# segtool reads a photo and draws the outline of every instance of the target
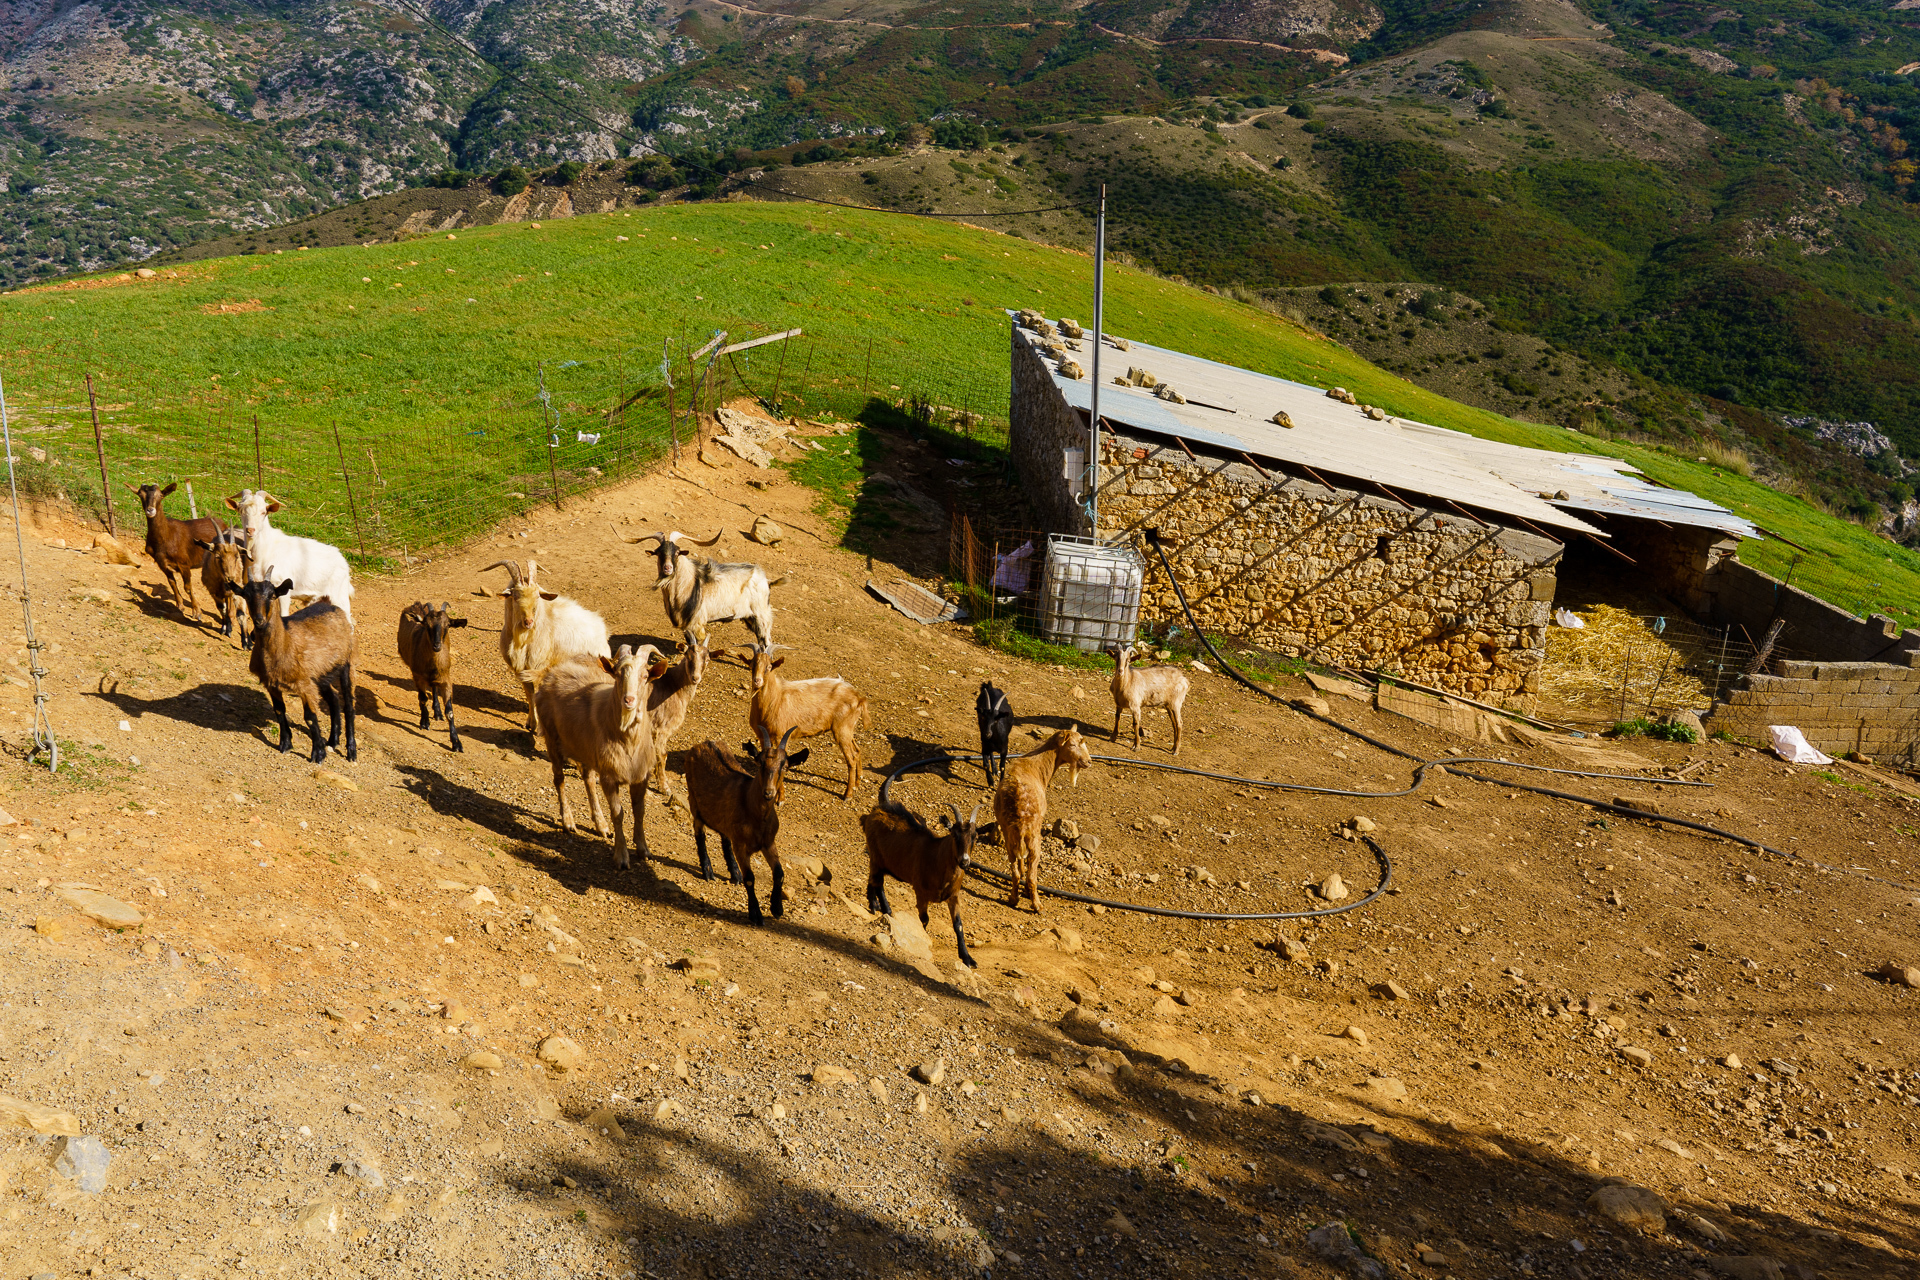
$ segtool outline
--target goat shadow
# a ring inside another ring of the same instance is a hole
[[[512,718],[518,713],[519,721],[523,724],[526,706],[523,698],[508,695],[486,687],[456,682],[453,687],[453,696],[456,712],[493,712]],[[410,675],[396,676],[356,668],[356,686],[363,686],[377,681],[391,688],[401,696],[399,704],[403,708],[417,701],[416,688]]]
[[[130,601],[148,618],[185,625],[199,632],[219,635],[219,615],[217,602],[209,607],[206,589],[199,579],[200,570],[196,568],[190,571],[194,578],[195,597],[200,609],[200,619],[196,622],[183,600],[177,604],[164,581],[154,584],[131,576],[126,583]]]
[[[120,690],[121,681],[102,676],[95,689],[83,696],[98,698],[112,706],[130,722],[153,716],[217,732],[228,732],[238,729],[259,729],[273,718],[271,704],[258,685],[209,682],[163,697],[145,698]]]
[[[711,903],[685,889],[667,870],[680,871],[689,881],[700,878],[696,860],[663,852],[660,826],[650,828],[652,852],[645,862],[635,855],[631,872],[623,872],[611,862],[612,839],[598,836],[588,818],[577,836],[568,836],[554,818],[536,819],[525,809],[474,790],[426,766],[404,765],[397,767],[413,795],[443,819],[468,820],[508,840],[506,854],[583,898],[596,888],[612,896],[640,898],[710,922],[747,928],[743,886],[726,886],[725,869],[713,844],[717,884],[739,895],[730,903]],[[881,953],[856,941],[803,924],[797,909],[776,920],[769,915],[767,929],[784,929],[788,935],[832,951],[841,959],[892,973],[925,986],[930,992],[974,998],[940,978],[930,977],[907,961]],[[762,861],[755,869],[756,892],[765,908],[771,887],[771,876]],[[671,821],[671,831],[690,847],[693,842],[682,820]],[[665,808],[657,795],[649,793],[649,808],[663,818]],[[790,908],[801,902],[797,892],[786,899]],[[570,772],[568,786],[579,786]]]

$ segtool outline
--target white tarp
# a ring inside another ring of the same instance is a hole
[[[1767,726],[1772,749],[1784,760],[1790,763],[1819,765],[1832,763],[1832,759],[1812,746],[1798,728],[1784,725]]]

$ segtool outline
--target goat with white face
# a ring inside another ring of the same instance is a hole
[[[542,677],[537,694],[540,726],[550,761],[563,828],[571,834],[575,828],[565,789],[565,766],[571,759],[582,772],[596,825],[606,832],[593,789],[600,786],[612,818],[615,864],[625,870],[630,864],[623,817],[630,797],[633,817],[633,847],[643,862],[650,856],[644,829],[645,785],[653,769],[654,730],[648,711],[648,672],[657,650],[646,644],[637,652],[624,644],[613,657],[580,658],[555,666]]]
[[[511,579],[507,589],[495,592],[482,587],[480,594],[502,598],[505,607],[499,647],[503,659],[522,684],[528,704],[527,732],[537,738],[538,722],[535,693],[541,677],[553,667],[572,658],[611,658],[611,652],[605,620],[572,599],[541,590],[536,583],[537,564],[529,559],[524,572],[512,561],[497,562],[481,572],[505,567]]]
[[[1131,667],[1132,645],[1107,645],[1103,651],[1114,657],[1117,667],[1109,685],[1116,709],[1112,738],[1117,744],[1122,714],[1131,714],[1134,731],[1134,749],[1138,750],[1142,734],[1142,710],[1151,707],[1164,707],[1169,717],[1173,736],[1172,755],[1179,755],[1183,726],[1183,706],[1191,684],[1186,674],[1173,666]]]
[[[268,517],[283,508],[283,504],[266,491],[245,490],[224,500],[241,517],[248,555],[253,566],[273,565],[281,578],[293,582],[291,593],[280,598],[280,610],[283,617],[291,611],[291,596],[327,599],[352,622],[351,599],[354,590],[347,561],[338,549],[313,539],[291,535],[273,527]]]
[[[744,621],[760,648],[770,648],[772,629],[770,589],[787,581],[787,574],[770,582],[763,567],[750,563],[720,563],[693,554],[688,547],[709,547],[718,544],[725,530],[706,541],[696,541],[677,531],[656,531],[631,538],[615,529],[616,535],[631,544],[656,542],[651,554],[656,560],[658,575],[656,583],[671,627],[696,641],[707,643],[710,623]]]

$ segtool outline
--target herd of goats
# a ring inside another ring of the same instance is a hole
[[[848,769],[843,799],[851,799],[862,767],[856,732],[867,720],[868,700],[841,677],[784,680],[772,638],[771,588],[782,584],[757,564],[716,562],[694,553],[720,540],[695,541],[674,530],[621,538],[651,546],[668,623],[683,638],[677,662],[650,644],[611,648],[605,619],[574,600],[540,588],[535,561],[495,563],[509,575],[506,589],[480,591],[504,601],[500,654],[526,692],[529,737],[547,750],[563,829],[576,832],[565,780],[570,761],[583,776],[595,829],[613,838],[615,863],[630,867],[623,814],[631,797],[634,846],[645,861],[644,802],[648,784],[673,802],[665,771],[668,743],[683,722],[710,660],[729,662],[751,671],[750,741],[739,754],[708,740],[684,755],[684,785],[702,876],[713,879],[706,832],[717,833],[730,882],[745,885],[750,925],[764,922],[754,887],[753,854],[761,853],[772,873],[771,914],[782,916],[784,876],[777,845],[785,771],[807,760],[809,749],[789,750],[792,741],[831,733]],[[336,547],[274,529],[269,517],[283,505],[266,491],[244,490],[224,501],[240,518],[235,529],[209,517],[178,521],[162,510],[175,485],[136,487],[147,519],[146,546],[182,613],[201,619],[192,576],[197,571],[219,613],[220,631],[251,651],[250,670],[265,688],[278,720],[280,752],[293,745],[286,699],[299,697],[316,765],[333,749],[355,760],[353,587],[346,558]],[[976,701],[982,768],[992,792],[993,833],[1009,856],[1013,882],[1007,905],[1017,907],[1023,892],[1038,913],[1037,875],[1050,779],[1064,765],[1074,781],[1093,756],[1078,728],[1063,727],[1030,753],[1007,760],[1014,714],[1005,693],[983,681]],[[960,960],[971,967],[959,911],[961,883],[985,828],[954,806],[943,833],[889,797],[883,784],[877,805],[860,819],[869,859],[868,906],[891,916],[883,886],[888,875],[913,888],[922,924],[935,902],[949,907]],[[452,751],[463,750],[454,716],[450,629],[466,626],[444,603],[415,602],[398,617],[397,648],[418,693],[422,730],[443,719]],[[1131,715],[1138,750],[1144,708],[1165,708],[1178,755],[1188,677],[1174,666],[1133,668],[1131,645],[1112,646],[1116,743],[1123,713]],[[711,650],[711,625],[744,622],[755,640],[750,650]],[[330,730],[323,739],[317,711],[325,704]]]

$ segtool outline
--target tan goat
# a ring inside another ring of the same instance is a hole
[[[1047,813],[1047,788],[1055,772],[1064,765],[1076,785],[1079,770],[1092,764],[1092,754],[1079,730],[1071,727],[1059,730],[1041,746],[1009,763],[1002,773],[993,800],[999,839],[1009,856],[1013,884],[1007,904],[1017,908],[1023,888],[1037,913],[1040,909],[1037,896],[1037,869],[1042,850],[1042,829]]]
[[[741,655],[743,664],[751,661],[752,695],[749,707],[749,726],[758,734],[763,731],[779,741],[791,729],[800,740],[830,731],[846,762],[848,773],[843,799],[850,798],[859,780],[861,756],[854,734],[867,718],[868,700],[839,676],[786,682],[775,671],[786,659],[773,657],[769,649],[757,648]]]
[[[658,650],[644,644],[638,653],[623,644],[613,658],[584,657],[552,667],[543,675],[535,696],[540,729],[550,761],[563,829],[572,834],[575,828],[565,788],[565,768],[569,759],[578,765],[587,787],[590,809],[598,829],[606,835],[605,821],[594,794],[596,784],[601,788],[612,816],[615,864],[623,870],[630,866],[623,821],[628,795],[633,808],[634,848],[643,862],[650,855],[644,831],[645,784],[652,771],[654,738],[651,720],[647,713],[649,667]]]
[[[611,654],[605,620],[572,599],[542,590],[536,582],[537,564],[528,559],[524,573],[513,561],[497,562],[481,572],[503,567],[509,572],[510,586],[498,592],[481,588],[480,595],[500,597],[504,603],[500,648],[502,658],[522,684],[528,706],[527,731],[538,745],[538,718],[535,700],[536,689],[544,674],[555,665],[574,659],[608,658]]]
[[[667,783],[665,768],[670,739],[682,724],[703,678],[708,658],[708,649],[706,643],[697,641],[691,644],[679,662],[669,666],[663,662],[657,663],[649,675],[652,682],[648,705],[654,739],[653,787],[671,804],[674,797]]]
[[[1142,709],[1163,706],[1169,717],[1173,734],[1173,756],[1179,755],[1183,726],[1182,717],[1183,705],[1190,688],[1189,678],[1177,668],[1170,666],[1156,666],[1136,669],[1131,666],[1132,645],[1106,646],[1103,651],[1115,657],[1116,669],[1110,684],[1116,710],[1112,738],[1117,744],[1122,714],[1131,714],[1134,730],[1134,749],[1138,750],[1142,735]]]

